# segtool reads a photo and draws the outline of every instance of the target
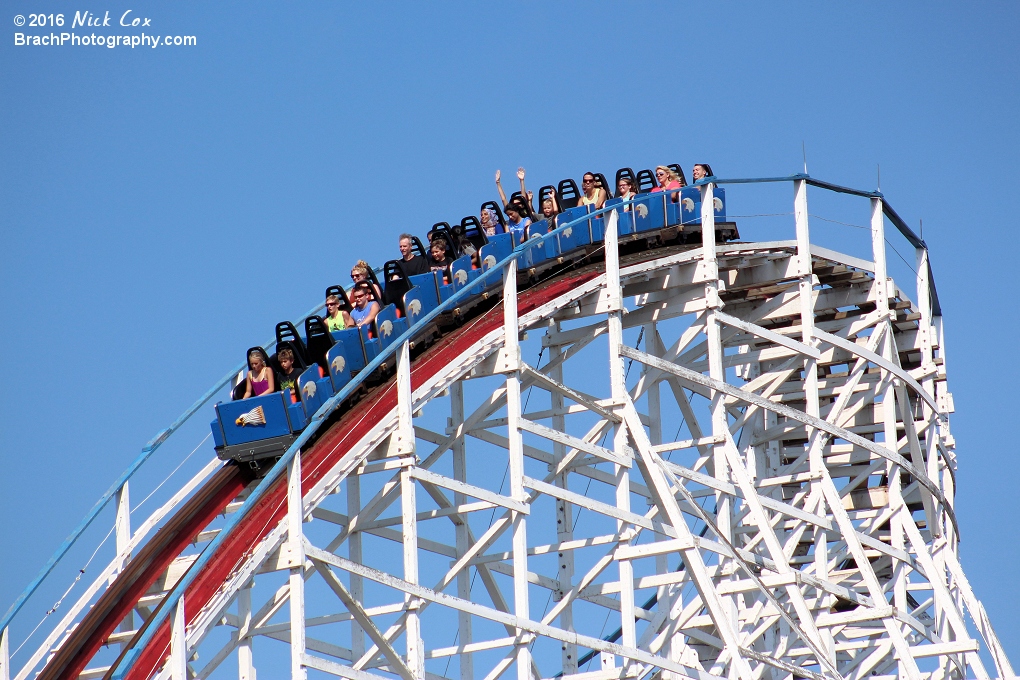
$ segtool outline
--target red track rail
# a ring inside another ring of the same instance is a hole
[[[248,482],[244,467],[226,465],[196,494],[130,563],[127,571],[108,589],[39,675],[38,680],[74,680],[144,593],[198,533],[242,491]],[[246,559],[256,545],[284,518],[286,511],[286,479],[281,477],[235,528],[185,591],[187,624],[191,622],[209,602],[229,575]],[[392,379],[334,424],[302,457],[303,489],[311,488],[396,405],[396,387]],[[477,341],[502,324],[502,306],[497,306],[442,338],[412,365],[412,388],[416,388],[442,370]],[[600,274],[599,270],[587,269],[560,277],[519,294],[518,310],[521,315],[549,301]],[[165,622],[136,660],[125,680],[143,680],[152,676],[163,664],[169,652],[170,626]]]
[[[38,676],[36,680],[50,680],[58,678],[76,678],[134,606],[172,562],[194,539],[252,480],[251,472],[245,467],[226,464],[210,478],[145,545],[104,593]]]

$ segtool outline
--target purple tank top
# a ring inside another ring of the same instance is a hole
[[[268,391],[268,377],[260,381],[256,381],[253,376],[250,376],[250,379],[254,396],[260,396]]]

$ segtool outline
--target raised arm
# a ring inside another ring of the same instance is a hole
[[[553,187],[553,190],[548,194],[548,198],[552,200],[554,212],[558,215],[561,211],[558,202],[557,192],[555,187]]]
[[[498,191],[504,208],[508,205],[508,202],[504,191],[501,185],[501,171],[497,170],[495,174],[495,180]]]
[[[521,196],[527,196],[528,194],[525,184],[525,170],[523,167],[519,167],[517,173],[517,177],[519,178],[521,190]]]

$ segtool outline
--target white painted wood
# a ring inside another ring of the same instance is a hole
[[[251,624],[251,586],[249,585],[239,591],[237,600],[238,604],[238,624],[237,640],[238,662],[238,680],[256,680],[256,670],[254,665],[253,650],[250,636]]]
[[[0,629],[0,680],[10,680],[11,674],[9,644],[9,628]]]
[[[607,221],[605,237],[606,257],[606,271],[605,284],[609,303],[607,311],[611,394],[614,405],[619,407],[627,398],[626,377],[622,358],[617,350],[623,343],[622,317],[623,313],[618,244],[618,211],[612,211]],[[629,470],[633,453],[627,443],[627,430],[617,423],[613,429],[613,442],[616,508],[623,514],[631,514]],[[624,560],[617,563],[620,592],[621,639],[624,646],[632,648],[637,647],[636,622],[633,612],[635,605],[633,564],[629,561]],[[629,545],[633,537],[633,533],[627,531],[627,522],[622,519],[617,519],[617,530],[621,535],[621,546]]]
[[[574,573],[574,551],[568,547],[573,544],[574,507],[567,501],[556,499],[557,546],[553,549],[557,554],[557,587],[551,598],[557,602],[563,602],[566,593],[572,589]],[[543,339],[543,345],[549,349],[549,377],[558,386],[563,384],[564,377],[562,363],[564,356],[561,345],[550,342],[561,334],[561,325],[559,321],[553,320]],[[550,391],[550,404],[552,412],[552,429],[561,433],[566,433],[566,420],[564,411],[564,390],[556,388]],[[561,645],[561,666],[563,674],[576,674],[578,670],[578,652],[576,644],[563,641]],[[570,630],[574,629],[573,602],[567,601],[561,609],[559,616],[560,629]],[[567,456],[567,447],[564,443],[553,440],[553,454],[558,461]],[[556,476],[554,484],[564,489],[568,488],[570,475],[567,471]],[[529,555],[538,554],[537,546],[529,549]]]
[[[397,674],[404,680],[415,680],[415,675],[371,619],[368,613],[347,589],[331,570],[320,562],[314,566],[330,588],[337,596],[366,633],[379,648],[388,662]],[[365,667],[357,662],[352,668],[359,670]]]
[[[361,500],[361,474],[353,474],[346,480],[347,502],[347,509],[350,517],[358,517],[362,511]],[[358,658],[365,653],[365,634],[363,629],[356,619],[351,619],[351,646],[353,655]],[[363,536],[362,531],[353,531],[347,538],[349,558],[356,562],[363,562]],[[354,600],[360,604],[364,604],[364,584],[361,576],[351,575],[350,580],[350,591]]]
[[[504,316],[503,334],[505,359],[503,369],[506,373],[506,383],[509,453],[509,475],[511,497],[522,502],[527,501],[523,483],[524,473],[524,457],[523,440],[520,430],[522,422],[521,385],[519,336],[520,330],[517,308],[517,265],[515,260],[505,269],[503,294]],[[529,619],[526,515],[516,512],[512,514],[512,530],[514,613],[518,619]],[[518,680],[531,680],[531,655],[527,644],[517,644],[516,663]]]
[[[51,631],[18,673],[16,680],[25,680],[63,637],[70,626],[74,625],[82,611],[91,604],[95,595],[112,582],[112,578],[120,567],[120,560],[118,554],[84,591],[73,606],[69,607],[61,620]],[[223,464],[215,456],[207,465],[186,483],[162,506],[152,513],[135,532],[128,547],[128,553],[138,547],[150,531],[192,493],[203,482]]]
[[[465,601],[448,594],[418,585],[412,584],[375,569],[355,564],[346,559],[308,545],[307,550],[308,556],[314,560],[338,567],[352,573],[359,573],[367,578],[412,595],[503,624],[519,628],[526,632],[561,640],[569,641],[600,651],[605,651],[627,657],[634,660],[669,669],[690,678],[687,668],[638,649],[629,649],[617,644],[577,633],[568,632],[543,623],[536,622],[469,601]]]
[[[291,674],[291,680],[304,680],[306,673],[303,664],[305,648],[304,567],[303,516],[301,454],[293,456],[288,465],[287,474],[288,493],[287,498],[287,544],[289,571],[288,583],[289,587]]]
[[[171,631],[170,652],[168,664],[171,680],[188,680],[187,668],[188,652],[185,623],[185,599],[182,594],[175,606],[172,621]]]
[[[130,556],[131,529],[130,522],[130,505],[129,484],[126,480],[115,495],[116,511],[115,530],[117,554],[121,563],[120,570],[125,565]]]
[[[397,416],[398,420],[397,439],[397,454],[410,454],[414,452],[415,446],[412,418],[413,410],[413,402],[411,392],[411,382],[409,348],[409,340],[401,344],[397,362],[397,391],[398,397]]]
[[[530,510],[528,505],[521,501],[494,493],[483,488],[443,476],[422,468],[415,467],[407,470],[409,476],[456,492],[463,495],[470,496],[487,501],[492,504],[507,508],[523,514],[528,514]]]
[[[404,579],[410,583],[418,584],[418,547],[416,487],[412,469],[401,470],[401,506],[403,545],[403,563]],[[411,595],[405,599],[407,612],[405,620],[407,665],[414,680],[423,680],[425,675],[423,646],[420,619],[418,613],[420,601]]]
[[[458,655],[460,670],[460,680],[474,680],[474,669],[472,652],[468,651],[473,643],[473,634],[471,616],[465,612],[458,612],[458,644],[462,649]],[[451,408],[450,425],[456,428],[464,422],[464,381],[456,381],[450,388],[450,397]],[[465,439],[460,436],[451,447],[453,458],[454,480],[467,483],[467,457]],[[455,529],[457,557],[461,557],[467,552],[470,541],[469,531],[466,522],[456,522]],[[460,599],[471,600],[471,575],[467,569],[457,575],[457,594]],[[467,499],[464,493],[454,492],[454,504],[459,507],[466,505]]]
[[[915,331],[904,318],[929,306],[925,276],[918,275],[918,310],[892,284],[876,285],[868,272],[885,266],[834,254],[809,244],[805,183],[795,189],[796,241],[715,245],[710,215],[704,215],[703,247],[620,266],[612,247],[605,272],[525,314],[517,314],[516,270],[504,280],[504,322],[412,392],[407,360],[397,366],[398,406],[311,489],[288,488],[288,514],[188,626],[193,646],[220,624],[237,637],[217,648],[199,677],[206,677],[236,649],[240,664],[253,635],[301,645],[300,663],[344,677],[442,680],[424,669],[425,659],[444,659],[429,669],[438,673],[453,655],[448,676],[498,678],[516,665],[519,677],[641,677],[770,680],[798,677],[871,680],[896,675],[934,680],[985,676],[977,648],[990,651],[1000,677],[1012,674],[985,613],[958,566],[951,495],[955,462],[948,420],[940,319],[922,320]],[[303,612],[304,582],[313,572],[337,593],[336,609],[311,618]],[[292,544],[307,516],[335,536],[309,565]],[[450,426],[430,430],[412,419],[429,401],[450,395]],[[470,474],[475,462],[502,464],[501,451],[509,455],[509,494]],[[520,361],[520,337],[545,328],[549,360],[531,367]],[[306,635],[306,627],[351,623],[351,649]],[[560,665],[539,670],[527,651],[537,637],[561,646]],[[366,544],[380,538],[403,546],[403,579]],[[437,558],[451,565],[431,589],[418,584],[417,561]],[[579,674],[578,647],[611,659],[611,669]],[[835,315],[897,294],[896,310]],[[500,386],[482,395],[463,381],[498,374]],[[541,403],[549,394],[549,408],[522,413],[522,389]],[[286,568],[289,578],[266,589],[246,587]],[[446,538],[417,532],[423,521],[452,527]],[[622,627],[619,643],[594,638],[607,612],[606,633]],[[905,506],[924,503],[926,526],[917,527]],[[578,377],[594,371],[610,375],[596,390]],[[899,353],[921,357],[921,368],[904,371]],[[640,373],[627,391],[627,360],[640,361]],[[417,486],[435,502],[435,509],[417,509]],[[645,353],[624,345],[638,333],[644,331]],[[485,524],[494,510],[491,528],[476,537],[467,522]],[[966,615],[976,620],[975,638],[960,633]],[[536,522],[543,544],[528,544],[530,522]],[[683,441],[670,441],[680,424],[673,414],[687,423]],[[585,533],[574,536],[573,515],[580,510]],[[362,604],[365,578],[370,584],[374,608]],[[415,439],[430,447],[416,466]],[[816,291],[815,273],[837,279]],[[350,587],[340,582],[332,567],[347,569]],[[645,610],[641,604],[650,588],[659,598]],[[362,482],[379,493],[362,503]],[[574,575],[575,553],[588,569]],[[632,493],[650,504],[633,510]],[[912,478],[900,492],[894,476]],[[723,310],[720,292],[735,292]],[[857,608],[836,612],[834,605],[848,602]],[[830,366],[820,378],[810,366]],[[929,659],[922,674],[913,659]],[[346,500],[333,494],[345,483]]]

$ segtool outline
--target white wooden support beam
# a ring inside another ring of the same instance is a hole
[[[523,504],[528,500],[524,487],[524,453],[523,436],[520,430],[522,418],[519,328],[517,306],[517,261],[513,260],[504,271],[503,303],[504,307],[504,325],[503,370],[506,374],[506,393],[508,426],[510,496]],[[516,619],[529,620],[528,569],[526,515],[518,512],[512,512],[512,536],[514,600],[514,612]],[[516,653],[517,680],[531,680],[531,654],[527,644],[518,644]]]
[[[441,605],[487,619],[503,625],[518,628],[524,633],[530,633],[562,641],[569,641],[599,651],[604,651],[626,657],[639,662],[671,670],[687,677],[695,677],[692,671],[679,664],[637,648],[630,648],[594,637],[571,631],[565,631],[547,624],[522,618],[472,601],[466,601],[438,590],[410,583],[381,571],[351,561],[313,546],[308,546],[307,551],[310,559],[331,565],[352,573],[359,573],[365,577],[384,585]],[[711,680],[712,676],[701,673],[696,676],[706,680]]]
[[[881,324],[888,324],[889,301],[888,296],[890,284],[887,269],[884,216],[882,209],[882,198],[871,198],[871,228],[873,255],[875,264],[876,310],[883,318]],[[888,504],[893,513],[890,523],[890,544],[895,550],[902,551],[905,544],[903,518],[904,500],[902,494],[902,469],[890,460],[886,470],[889,494]],[[884,445],[898,453],[898,442],[895,387],[891,378],[895,374],[883,367],[886,377],[881,395]],[[906,591],[906,564],[894,559],[892,563],[892,582],[893,604],[900,612],[907,609]],[[881,357],[888,364],[893,364],[896,349],[893,333],[887,331],[882,344]],[[906,672],[907,660],[898,659],[898,672],[902,677]],[[904,412],[909,410],[908,405],[904,404]]]
[[[620,351],[623,355],[659,369],[664,372],[671,373],[684,380],[720,391],[743,401],[774,412],[787,418],[799,421],[860,447],[896,464],[905,469],[938,498],[939,502],[946,504],[946,498],[927,476],[899,454],[889,449],[848,430],[802,412],[780,403],[774,402],[759,395],[711,378],[686,368],[633,349],[623,345]]]
[[[950,625],[954,629],[954,640],[972,642],[961,613],[953,604],[951,596],[944,580],[946,573],[938,568],[928,552],[928,548],[907,509],[904,505],[898,511],[904,515],[903,527],[919,561],[932,588],[936,601],[941,603]],[[976,676],[982,680],[988,678],[987,672],[984,668],[979,656],[975,652],[971,656],[971,664]],[[996,668],[1001,675],[1007,668]],[[993,656],[993,660],[998,664],[998,660]],[[1011,667],[1008,674],[1013,675]]]
[[[916,262],[917,305],[920,316],[918,323],[918,341],[921,351],[921,363],[923,368],[933,367],[932,318],[928,250],[918,246],[915,250]],[[934,424],[927,429],[923,446],[926,458],[926,468],[929,478],[938,481],[939,475],[938,429]],[[939,505],[935,504],[933,511],[934,516],[929,523],[933,538],[941,537],[944,533],[944,518]],[[922,390],[933,401],[936,396],[934,377],[934,371],[928,373],[921,381]],[[933,404],[927,400],[922,406],[922,419],[927,422],[937,419],[937,401]],[[941,618],[938,605],[936,606],[937,618]]]
[[[717,311],[715,316],[720,322],[788,348],[817,360],[821,358],[821,353],[816,348],[765,328],[753,323],[742,320],[721,312]]]
[[[169,666],[171,680],[188,680],[186,627],[185,622],[185,599],[182,593],[174,609],[171,631]]]
[[[649,439],[654,448],[663,443],[661,416],[661,382],[648,374],[654,370],[642,363],[641,368],[642,377],[635,390],[644,389],[647,399],[647,406],[649,421]],[[643,326],[646,352],[661,357],[665,352],[656,322],[653,321]],[[672,660],[679,662],[683,643],[682,635],[665,630],[666,641],[662,653]],[[670,612],[676,599],[676,589],[668,584],[657,588],[657,606],[661,612]],[[667,575],[671,571],[668,555],[677,551],[655,555],[655,575]],[[667,671],[663,671],[663,680],[678,680],[677,676]],[[647,498],[650,509],[655,503]],[[645,633],[646,637],[652,629],[648,628]],[[639,640],[639,645],[644,645],[643,640]]]
[[[464,423],[464,404],[463,381],[458,380],[450,386],[450,427],[458,427]],[[466,443],[464,437],[460,437],[451,445],[454,479],[461,482],[467,482]],[[467,647],[473,644],[473,636],[471,616],[465,612],[458,612],[458,646]],[[459,558],[466,554],[470,546],[471,539],[467,521],[455,524],[455,534],[457,557]],[[458,655],[460,671],[460,680],[474,680],[473,657],[470,651],[464,651]],[[457,574],[457,594],[460,599],[471,600],[471,580],[470,571],[466,569]],[[454,504],[459,508],[467,503],[467,495],[454,491]]]
[[[252,623],[251,598],[251,582],[239,590],[237,599],[238,613],[238,639],[237,643],[238,657],[238,680],[256,680],[256,674],[253,657],[252,639],[250,635]]]
[[[122,486],[118,489],[115,500],[116,504],[115,533],[116,548],[117,554],[116,565],[108,582],[112,583],[117,574],[121,573],[125,567],[130,557],[131,537],[129,481],[125,481]],[[118,626],[117,630],[125,632],[134,630],[134,609],[128,611],[123,620]],[[127,645],[127,640],[121,646],[124,650]]]
[[[407,470],[407,474],[413,478],[451,490],[458,494],[471,496],[498,506],[507,508],[519,513],[529,514],[529,506],[525,503],[470,484],[446,477],[419,467],[414,467]]]
[[[0,629],[0,680],[10,680],[11,673],[10,664],[9,641],[9,628]]]
[[[725,382],[725,370],[723,364],[724,351],[718,313],[722,306],[719,296],[719,272],[716,252],[714,220],[714,184],[710,183],[701,187],[702,195],[702,233],[705,297],[707,308],[704,316],[708,359],[709,376],[720,382]],[[726,494],[715,492],[717,524],[726,541],[733,542],[733,500]],[[729,431],[725,403],[725,395],[718,391],[711,393],[710,408],[713,436],[721,436]],[[721,444],[717,444],[712,448],[713,475],[722,482],[730,482],[729,463]],[[722,599],[732,626],[737,627],[738,609],[735,598],[723,595]],[[723,560],[723,569],[729,568]]]
[[[354,599],[352,595],[326,564],[317,561],[314,566],[330,588],[334,592],[351,614],[352,618],[358,620],[361,626],[379,649],[396,674],[405,680],[415,680],[413,673],[382,633],[375,625],[362,605]],[[355,665],[355,670],[362,670],[361,666]]]
[[[795,184],[794,208],[797,240],[801,334],[801,343],[813,348],[817,346],[815,325],[813,264],[811,250],[806,180],[797,180]],[[821,471],[825,464],[823,456],[823,433],[815,428],[806,427],[809,469],[814,476],[811,483],[811,494],[817,504],[823,496],[820,486],[821,480]],[[820,417],[818,375],[818,361],[821,356],[804,353],[804,370],[805,412],[815,418]],[[828,580],[829,562],[827,531],[814,526],[814,569],[816,577],[822,580]],[[819,632],[809,623],[809,633],[820,635],[830,664],[835,665],[835,650],[833,637],[828,630]],[[823,599],[833,599],[822,594]]]
[[[570,591],[573,585],[575,559],[573,550],[561,548],[557,552],[557,576],[558,588],[553,593],[553,599],[557,602],[562,602],[566,593]],[[563,374],[562,363],[563,350],[561,344],[549,344],[544,341],[549,338],[559,337],[561,326],[559,321],[554,320],[542,343],[549,347],[550,379],[559,385],[563,385]],[[565,500],[556,499],[557,540],[560,545],[569,544],[573,539],[573,506]],[[550,406],[553,413],[552,420],[552,429],[561,433],[566,432],[566,421],[564,411],[564,391],[553,389],[550,393]],[[570,642],[562,641],[561,646],[561,667],[564,675],[575,675],[578,671],[577,645]],[[574,630],[573,601],[567,601],[559,616],[560,629]],[[563,460],[567,452],[567,447],[563,442],[553,441],[553,452],[556,460]],[[554,485],[567,490],[569,484],[569,472],[563,472],[554,479]]]
[[[691,576],[697,590],[715,626],[730,657],[732,675],[741,680],[752,680],[753,676],[750,668],[740,651],[740,643],[736,626],[708,571],[700,552],[694,547],[695,539],[670,488],[665,475],[650,450],[651,446],[634,410],[631,419],[627,413],[634,408],[625,405],[624,418],[634,424],[628,430],[643,464],[642,468],[650,487],[654,493],[660,510],[673,528],[676,536],[693,547],[680,552],[687,571]]]
[[[346,480],[347,494],[348,517],[354,518],[359,516],[362,510],[361,493],[361,478],[359,474],[350,474]],[[357,620],[352,618],[351,623],[351,643],[352,653],[355,658],[360,658],[365,652],[365,632]],[[350,533],[347,539],[349,558],[356,562],[363,562],[363,532],[355,531]],[[350,576],[350,592],[355,601],[363,606],[364,600],[364,583],[362,577],[355,575]]]
[[[403,552],[403,566],[404,578],[408,583],[419,584],[417,513],[415,467],[401,469],[400,482]],[[413,455],[415,450],[414,432],[412,422],[412,403],[409,349],[408,341],[401,345],[397,366],[398,414],[401,451]],[[424,651],[419,612],[421,601],[412,595],[405,595],[405,605],[407,610],[405,628],[407,665],[414,680],[425,680]]]
[[[609,344],[608,354],[612,401],[618,408],[627,398],[626,378],[623,360],[619,353],[619,348],[623,343],[623,329],[622,318],[623,310],[620,277],[618,240],[618,212],[612,210],[606,223],[605,236],[605,284],[606,298],[609,302],[607,313]],[[617,416],[613,428],[613,441],[615,490],[616,508],[624,515],[631,514],[630,489],[630,470],[632,453],[628,444],[627,432]],[[617,564],[620,589],[620,600],[622,644],[628,647],[637,647],[636,622],[634,616],[634,576],[632,562],[620,560]],[[634,533],[626,531],[626,522],[617,518],[617,530],[623,538],[620,542],[621,546],[629,546]]]
[[[401,346],[397,362],[397,390],[398,402],[397,406],[398,426],[395,435],[397,439],[397,452],[402,455],[413,454],[415,450],[415,438],[412,419],[413,412],[409,350],[409,341],[405,341]]]
[[[629,468],[631,463],[629,456],[625,451],[629,450],[624,446],[624,451],[622,455],[598,445],[542,425],[523,418],[519,423],[519,428],[555,442],[568,446],[575,450],[590,454],[605,461]]]
[[[129,482],[125,481],[116,494],[116,523],[115,528],[117,553],[119,562],[118,571],[123,569],[129,557],[131,538],[130,513]]]
[[[306,676],[303,660],[305,650],[304,565],[305,561],[303,535],[303,507],[301,457],[300,452],[289,461],[287,472],[288,493],[287,498],[287,544],[289,571],[289,605],[291,629],[290,640],[291,664],[291,680],[304,680]]]
[[[982,604],[976,597],[970,584],[959,562],[955,549],[941,551],[944,555],[945,563],[952,577],[953,584],[959,591],[959,595],[970,614],[975,626],[987,645],[988,650],[993,659],[997,672],[1001,678],[1011,678],[1015,677],[1013,669],[997,635],[992,627]],[[951,538],[952,534],[947,534],[947,539]]]
[[[887,265],[884,218],[881,198],[871,198],[871,219],[870,223],[871,229],[875,283],[877,287],[877,305],[880,311],[888,311],[888,291],[889,283]]]
[[[523,375],[533,384],[537,385],[547,390],[551,393],[557,393],[561,398],[564,396],[596,413],[603,418],[615,422],[619,422],[620,418],[609,410],[598,404],[595,399],[576,391],[543,373],[537,371],[527,364],[522,362],[521,366]],[[559,408],[563,408],[561,403]]]

